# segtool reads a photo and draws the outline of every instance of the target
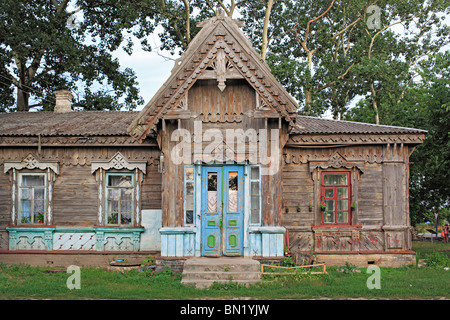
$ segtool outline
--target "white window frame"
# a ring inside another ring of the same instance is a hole
[[[104,199],[105,203],[104,204],[105,209],[104,216],[105,226],[111,226],[132,227],[135,225],[136,203],[136,181],[134,172],[105,172],[104,187],[105,192]],[[117,223],[108,223],[109,209],[108,202],[109,204],[108,197],[108,189],[114,189],[114,187],[109,187],[108,184],[109,178],[112,176],[130,176],[132,180],[132,195],[131,206],[132,204],[131,221],[129,224],[122,224],[121,222],[120,209],[121,205],[120,200],[118,206],[119,210],[117,219]]]
[[[249,208],[250,206],[249,215],[249,224],[252,226],[260,226],[262,221],[261,217],[262,207],[262,193],[261,172],[261,166],[259,165],[250,165],[249,168],[249,182],[250,180],[249,187]],[[258,215],[259,217],[258,222],[252,222],[252,203],[251,198],[252,194],[251,193],[252,183],[255,183],[256,181],[259,185],[259,211]],[[252,168],[254,168],[256,167],[258,168],[258,172],[259,174],[257,179],[252,179]]]
[[[48,198],[48,189],[47,172],[18,172],[18,210],[17,225],[45,225],[47,221],[49,196]],[[44,179],[44,186],[42,187],[44,190],[44,213],[43,222],[39,223],[34,221],[35,217],[34,206],[34,187],[23,186],[22,184],[23,180],[23,176],[42,176]],[[32,200],[32,208],[30,208],[30,214],[31,222],[22,222],[23,216],[22,217],[23,212],[22,207],[22,200],[23,189],[33,189],[32,195],[33,199]]]
[[[184,168],[184,189],[183,210],[183,214],[184,220],[183,222],[185,226],[194,226],[196,221],[195,222],[196,210],[196,185],[195,181],[196,173],[196,169],[194,165],[186,165]],[[187,188],[186,187],[187,183],[192,183],[193,185],[193,206],[194,204],[192,215],[192,223],[187,223],[186,216],[187,212],[186,207],[187,192]],[[192,168],[193,172],[193,179],[188,181],[187,177],[186,172],[188,168]]]

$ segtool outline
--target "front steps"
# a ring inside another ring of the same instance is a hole
[[[185,261],[182,276],[182,280],[181,282],[187,285],[193,285],[198,288],[207,288],[215,282],[223,283],[227,283],[231,280],[233,283],[237,283],[247,285],[251,283],[255,283],[261,280],[261,275],[260,264],[258,261],[251,259],[239,257],[230,257],[212,258],[202,257],[200,258],[193,258]]]

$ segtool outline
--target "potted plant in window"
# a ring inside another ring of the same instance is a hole
[[[108,218],[108,224],[117,224],[118,222],[118,213],[111,213],[110,217],[109,215]]]
[[[35,222],[41,224],[43,224],[44,220],[44,214],[42,213],[38,213],[35,217]]]
[[[355,211],[356,207],[356,201],[353,201],[351,205],[351,211]]]
[[[297,204],[297,212],[300,212],[301,210],[301,204],[299,201]]]
[[[321,211],[325,211],[326,207],[325,203],[323,200],[320,206]]]

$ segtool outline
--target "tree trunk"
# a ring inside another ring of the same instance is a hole
[[[270,16],[274,0],[269,0],[267,4],[265,15],[263,30],[262,41],[262,47],[261,52],[262,60],[266,60],[266,54],[268,47],[268,31]]]
[[[28,112],[29,110],[29,93],[24,91],[18,87],[17,90],[17,111],[21,111]]]
[[[309,73],[309,80],[305,87],[305,115],[309,116],[311,111],[312,95],[312,85],[311,81],[312,63],[312,57],[315,50],[310,51],[309,49],[307,52],[307,69]]]
[[[372,105],[375,115],[375,122],[377,125],[380,124],[379,116],[379,112],[377,103],[376,98],[376,92],[372,81],[370,84],[371,93],[372,97]]]

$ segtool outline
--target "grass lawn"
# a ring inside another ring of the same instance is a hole
[[[371,274],[362,269],[358,272],[350,272],[349,266],[339,273],[334,267],[327,268],[328,274],[324,275],[274,276],[267,276],[260,282],[247,288],[232,284],[214,284],[211,288],[202,290],[180,284],[181,274],[172,275],[170,270],[156,274],[133,270],[127,273],[109,272],[101,269],[89,268],[81,268],[81,289],[68,290],[66,282],[70,275],[65,272],[51,272],[51,269],[26,266],[8,266],[0,263],[0,299],[55,299],[59,300],[96,299],[174,299],[178,300],[191,299],[238,299],[243,298],[272,300],[273,299],[350,299],[355,298],[378,299],[450,299],[450,271],[445,270],[443,265],[450,262],[450,246],[441,243],[417,242],[412,248],[418,252],[418,258],[423,259],[429,258],[438,262],[431,267],[420,267],[412,266],[400,268],[380,268],[381,289],[367,289],[367,281]],[[436,259],[435,252],[440,252]]]

